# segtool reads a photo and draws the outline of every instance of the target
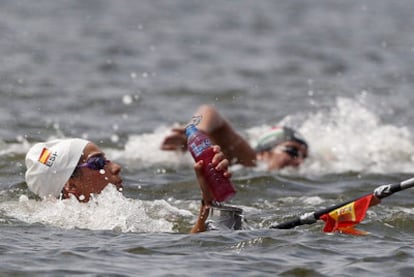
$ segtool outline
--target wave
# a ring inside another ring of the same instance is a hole
[[[408,128],[404,126],[397,126],[383,122],[378,115],[371,111],[359,100],[339,97],[336,101],[335,105],[330,108],[300,116],[306,119],[299,123],[296,115],[288,115],[278,123],[292,125],[300,131],[308,141],[310,146],[309,157],[299,170],[286,169],[281,172],[288,174],[313,175],[340,174],[350,172],[370,174],[413,173],[414,147],[412,135]],[[161,164],[168,167],[190,166],[192,161],[188,153],[165,151],[160,150],[161,141],[168,133],[171,127],[162,126],[150,133],[130,135],[121,155],[129,161],[129,166],[147,167]],[[258,136],[271,125],[263,125],[240,130],[253,145]]]

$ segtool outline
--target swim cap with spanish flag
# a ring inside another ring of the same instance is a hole
[[[38,143],[31,147],[27,154],[25,159],[27,170],[25,174],[27,184],[29,189],[42,198],[52,195],[58,198],[64,186],[74,171],[79,161],[85,147],[89,141],[75,138],[76,139],[58,139],[42,143]]]
[[[289,141],[295,141],[303,145],[308,149],[308,145],[306,141],[303,136],[293,129],[289,127],[283,126],[275,126],[263,134],[258,140],[255,150],[257,152],[261,152],[270,150],[277,145],[284,142]]]

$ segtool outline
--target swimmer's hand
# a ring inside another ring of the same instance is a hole
[[[206,230],[205,222],[208,218],[210,206],[214,200],[214,198],[210,190],[209,190],[207,181],[203,173],[203,161],[198,161],[200,162],[195,163],[194,168],[196,174],[197,180],[199,184],[202,196],[201,206],[198,218],[190,233],[194,233],[203,232]],[[223,173],[226,178],[231,178],[232,174],[228,171],[229,161],[225,157],[223,153],[218,145],[214,145],[213,147],[215,155],[214,156],[212,162],[216,170]]]
[[[161,149],[164,150],[170,151],[177,150],[186,151],[187,149],[187,138],[185,134],[185,127],[175,127],[171,129],[171,134],[165,137],[161,145]]]
[[[194,164],[194,168],[196,175],[202,194],[202,198],[206,205],[210,205],[215,200],[208,186],[207,181],[203,173],[203,162],[202,160]],[[232,174],[228,169],[229,165],[229,161],[225,157],[219,145],[214,145],[213,148],[215,154],[212,160],[213,165],[218,172],[222,172],[223,176],[227,178],[231,178]]]

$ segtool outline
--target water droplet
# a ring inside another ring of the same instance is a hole
[[[29,200],[29,198],[25,195],[21,195],[19,198],[19,202],[24,202]]]
[[[122,101],[125,105],[129,105],[133,102],[133,98],[129,95],[124,95],[122,99]]]
[[[119,136],[115,134],[114,133],[111,137],[111,141],[115,143],[119,141]]]

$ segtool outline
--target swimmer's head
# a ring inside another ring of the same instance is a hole
[[[270,129],[263,134],[258,140],[255,150],[258,153],[270,150],[276,146],[284,142],[290,141],[294,141],[302,145],[308,150],[308,145],[306,141],[303,136],[293,129],[289,127],[283,126],[275,126]]]
[[[62,139],[54,140],[42,143],[38,143],[31,147],[27,154],[25,159],[27,170],[25,176],[28,187],[32,192],[43,198],[49,196],[59,197],[60,193],[76,168],[85,148],[89,141],[75,138],[76,139]]]

